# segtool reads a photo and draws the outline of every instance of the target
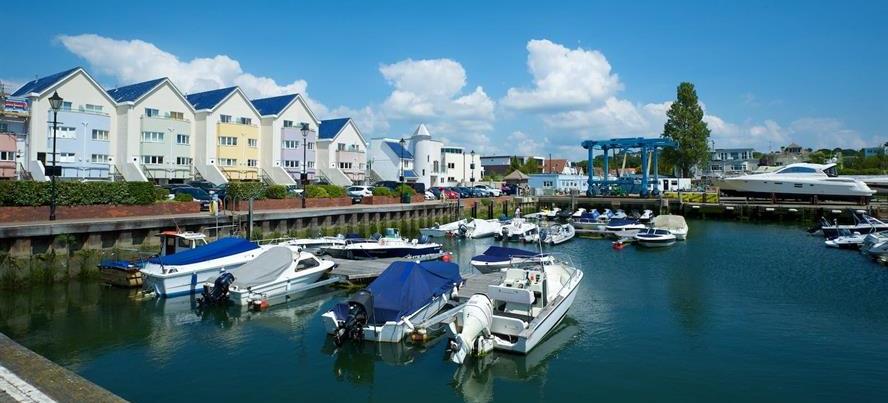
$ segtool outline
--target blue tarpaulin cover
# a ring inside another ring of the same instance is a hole
[[[442,295],[451,291],[454,286],[462,281],[457,264],[438,261],[418,262],[394,262],[375,280],[367,287],[373,296],[374,316],[370,321],[375,324],[382,324],[388,321],[396,321],[413,313],[431,301],[433,297]]]
[[[488,262],[507,261],[512,257],[529,256],[536,256],[537,253],[521,249],[495,246],[490,246],[483,254],[473,257],[472,260]]]
[[[181,266],[220,258],[259,248],[257,244],[241,238],[230,237],[232,238],[223,238],[203,246],[163,257],[157,257],[149,259],[150,263],[165,265],[174,265]]]

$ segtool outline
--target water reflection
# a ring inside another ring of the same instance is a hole
[[[544,380],[548,370],[548,361],[556,353],[568,345],[580,333],[580,328],[576,320],[568,317],[554,329],[550,335],[527,355],[521,355],[496,352],[481,358],[471,359],[457,369],[453,376],[452,387],[468,402],[488,402],[494,400],[494,384],[496,380],[523,381],[540,378]]]
[[[375,378],[374,376],[377,363],[394,366],[405,366],[411,364],[420,355],[427,351],[433,346],[438,344],[443,338],[439,337],[425,344],[413,344],[402,341],[401,343],[349,342],[340,347],[336,347],[332,337],[326,337],[321,350],[322,354],[335,357],[333,363],[333,373],[338,381],[344,381],[354,384],[372,384]]]

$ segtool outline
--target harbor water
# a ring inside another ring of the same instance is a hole
[[[608,240],[576,239],[551,250],[567,255],[586,273],[575,303],[556,331],[527,356],[495,353],[460,368],[447,360],[443,336],[421,346],[362,344],[336,348],[324,331],[319,316],[348,294],[344,291],[318,291],[292,302],[259,313],[219,310],[197,314],[190,298],[135,302],[129,292],[92,283],[76,283],[18,291],[0,290],[0,332],[120,396],[133,401],[407,401],[432,402],[483,401],[642,401],[883,401],[888,394],[888,270],[855,252],[825,248],[821,238],[808,235],[801,227],[692,220],[688,241],[655,251],[631,247],[614,251]],[[445,240],[466,272],[472,271],[467,260],[495,242],[491,239],[475,241]]]

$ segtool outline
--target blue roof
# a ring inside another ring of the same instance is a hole
[[[419,178],[413,170],[407,170],[404,172],[404,176],[407,178]]]
[[[351,118],[341,118],[325,120],[322,121],[319,130],[319,139],[331,139],[335,137],[342,129],[346,125]]]
[[[185,265],[212,260],[244,252],[259,248],[256,244],[241,238],[229,237],[231,238],[223,238],[200,247],[170,255],[148,259],[150,263],[165,265]]]
[[[25,96],[31,93],[40,93],[50,87],[51,87],[69,75],[81,68],[76,66],[75,68],[51,75],[36,79],[27,83],[17,90],[12,96]]]
[[[297,94],[288,94],[290,95],[285,95],[259,99],[255,99],[251,101],[254,107],[257,109],[261,116],[276,115],[283,111],[284,108],[291,103],[293,99],[297,97]]]
[[[402,147],[399,142],[395,141],[386,141],[385,144],[400,158],[409,159],[413,159],[412,153],[406,149]]]
[[[117,102],[132,102],[138,99],[148,92],[155,88],[167,78],[161,78],[116,88],[106,91]]]
[[[230,94],[235,91],[238,87],[230,87],[226,88],[214,90],[186,95],[186,99],[191,103],[193,107],[197,110],[213,109],[217,105]]]
[[[375,280],[366,288],[373,295],[373,315],[371,322],[379,324],[389,321],[398,321],[404,316],[410,315],[431,301],[434,297],[442,295],[451,291],[453,287],[462,281],[457,264],[438,261],[416,262],[399,261],[393,263]]]

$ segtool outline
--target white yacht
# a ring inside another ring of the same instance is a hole
[[[816,196],[819,200],[845,200],[860,201],[869,199],[876,193],[863,182],[849,177],[839,177],[834,163],[827,164],[795,163],[781,168],[773,172],[746,175],[722,179],[717,183],[724,194],[748,196],[802,198],[809,199]]]
[[[664,247],[673,245],[676,241],[676,236],[672,234],[669,230],[657,228],[649,228],[639,232],[634,236],[634,240],[639,246],[650,247]]]
[[[392,258],[402,258],[436,254],[441,252],[441,244],[428,242],[427,237],[410,240],[401,237],[399,231],[394,228],[386,228],[383,235],[378,235],[378,239],[372,241],[360,240],[348,242],[344,245],[334,245],[323,249],[323,251],[334,258],[357,259]]]
[[[843,229],[838,232],[836,237],[824,241],[825,245],[828,247],[843,249],[859,249],[868,235],[869,234],[862,234],[858,232],[852,232],[846,229]]]

